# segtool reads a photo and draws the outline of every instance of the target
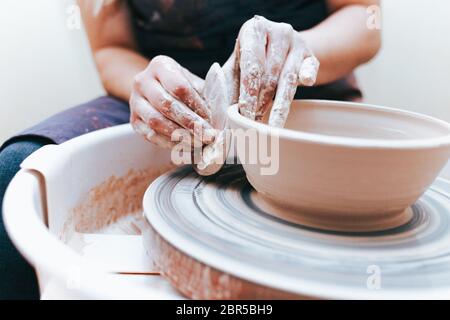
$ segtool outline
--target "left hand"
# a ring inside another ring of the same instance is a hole
[[[273,22],[260,16],[256,16],[242,25],[233,54],[224,66],[224,70],[230,80],[230,85],[235,85],[237,92],[237,84],[239,84],[239,97],[238,102],[240,113],[250,119],[260,121],[268,110],[274,99],[269,120],[269,125],[277,127],[283,127],[287,118],[288,113],[298,85],[313,86],[316,80],[319,67],[319,62],[303,40],[301,36],[290,24]]]

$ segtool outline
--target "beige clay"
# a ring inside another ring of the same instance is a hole
[[[427,116],[394,109],[352,103],[310,100],[312,101],[294,101],[284,129],[272,128],[265,124],[249,120],[240,115],[237,106],[229,108],[229,122],[232,129],[256,129],[259,135],[267,134],[274,139],[279,135],[279,153],[275,151],[270,155],[273,161],[279,161],[278,170],[274,175],[262,175],[261,170],[264,166],[261,162],[245,164],[245,159],[241,159],[249,181],[273,212],[278,212],[282,218],[318,228],[349,231],[369,231],[393,228],[407,222],[412,215],[408,208],[426,191],[450,157],[450,124]]]

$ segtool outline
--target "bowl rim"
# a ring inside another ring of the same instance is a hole
[[[410,111],[389,107],[380,106],[371,104],[352,102],[328,100],[304,99],[297,99],[293,102],[298,102],[322,104],[324,103],[344,107],[356,107],[368,110],[374,110],[403,115],[430,122],[445,128],[449,133],[438,137],[403,140],[401,139],[373,139],[326,135],[315,133],[311,133],[284,128],[276,128],[247,118],[241,115],[238,111],[238,104],[233,104],[227,109],[228,119],[235,122],[245,129],[255,128],[259,133],[272,136],[277,135],[284,140],[299,141],[334,146],[342,146],[352,148],[366,148],[399,149],[438,148],[446,146],[450,146],[450,123],[427,115]]]

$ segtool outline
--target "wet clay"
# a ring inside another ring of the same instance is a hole
[[[284,206],[273,199],[260,193],[256,193],[252,199],[258,208],[269,214],[289,222],[314,228],[333,231],[348,231],[369,232],[379,230],[395,228],[405,224],[411,220],[413,216],[413,212],[411,208],[399,211],[380,213],[376,211],[361,215],[356,220],[354,216],[344,212],[334,212],[330,210],[316,211],[306,207],[304,208]]]
[[[219,171],[222,167],[226,160],[228,146],[230,143],[229,138],[225,131],[227,124],[227,119],[226,110],[229,106],[232,98],[230,89],[228,88],[226,76],[218,63],[214,63],[211,67],[206,77],[203,91],[203,95],[211,111],[211,122],[214,128],[218,130],[218,134],[217,134],[214,142],[204,147],[202,151],[202,155],[200,161],[194,165],[194,169],[201,175],[206,176],[211,175]]]
[[[173,165],[168,165],[164,167],[156,169],[152,168],[144,170],[130,170],[122,177],[112,176],[99,185],[92,188],[80,202],[72,211],[71,216],[65,224],[63,235],[67,235],[70,230],[83,233],[89,233],[96,232],[111,225],[124,217],[131,215],[137,215],[142,212],[142,199],[146,189],[152,181],[165,172],[173,168]],[[132,219],[129,221],[136,221]]]
[[[450,125],[437,119],[397,109],[345,102],[310,100],[296,100],[292,104],[285,128],[275,130],[264,124],[250,121],[239,114],[238,106],[232,106],[228,111],[230,129],[254,130],[262,137],[268,135],[278,142],[279,148],[270,156],[271,162],[278,164],[276,172],[264,174],[265,163],[260,160],[251,163],[245,159],[240,159],[249,182],[264,198],[269,199],[279,207],[290,208],[282,216],[317,228],[345,231],[370,231],[390,229],[407,222],[411,216],[407,208],[414,204],[433,182],[449,159],[450,153]],[[255,145],[256,154],[266,154],[262,146]]]
[[[194,299],[216,300],[221,299],[229,300],[240,299],[264,300],[273,299],[309,299],[307,297],[286,292],[256,284],[223,272],[219,270],[202,263],[179,250],[166,241],[149,225],[143,233],[145,244],[149,245],[153,252],[154,262],[164,277],[183,295],[189,298]]]

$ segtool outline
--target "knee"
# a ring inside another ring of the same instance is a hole
[[[19,141],[13,142],[6,146],[0,153],[0,201],[2,198],[7,186],[14,176],[20,169],[20,165],[24,159],[28,157],[32,153],[47,143],[40,141],[28,140]]]

